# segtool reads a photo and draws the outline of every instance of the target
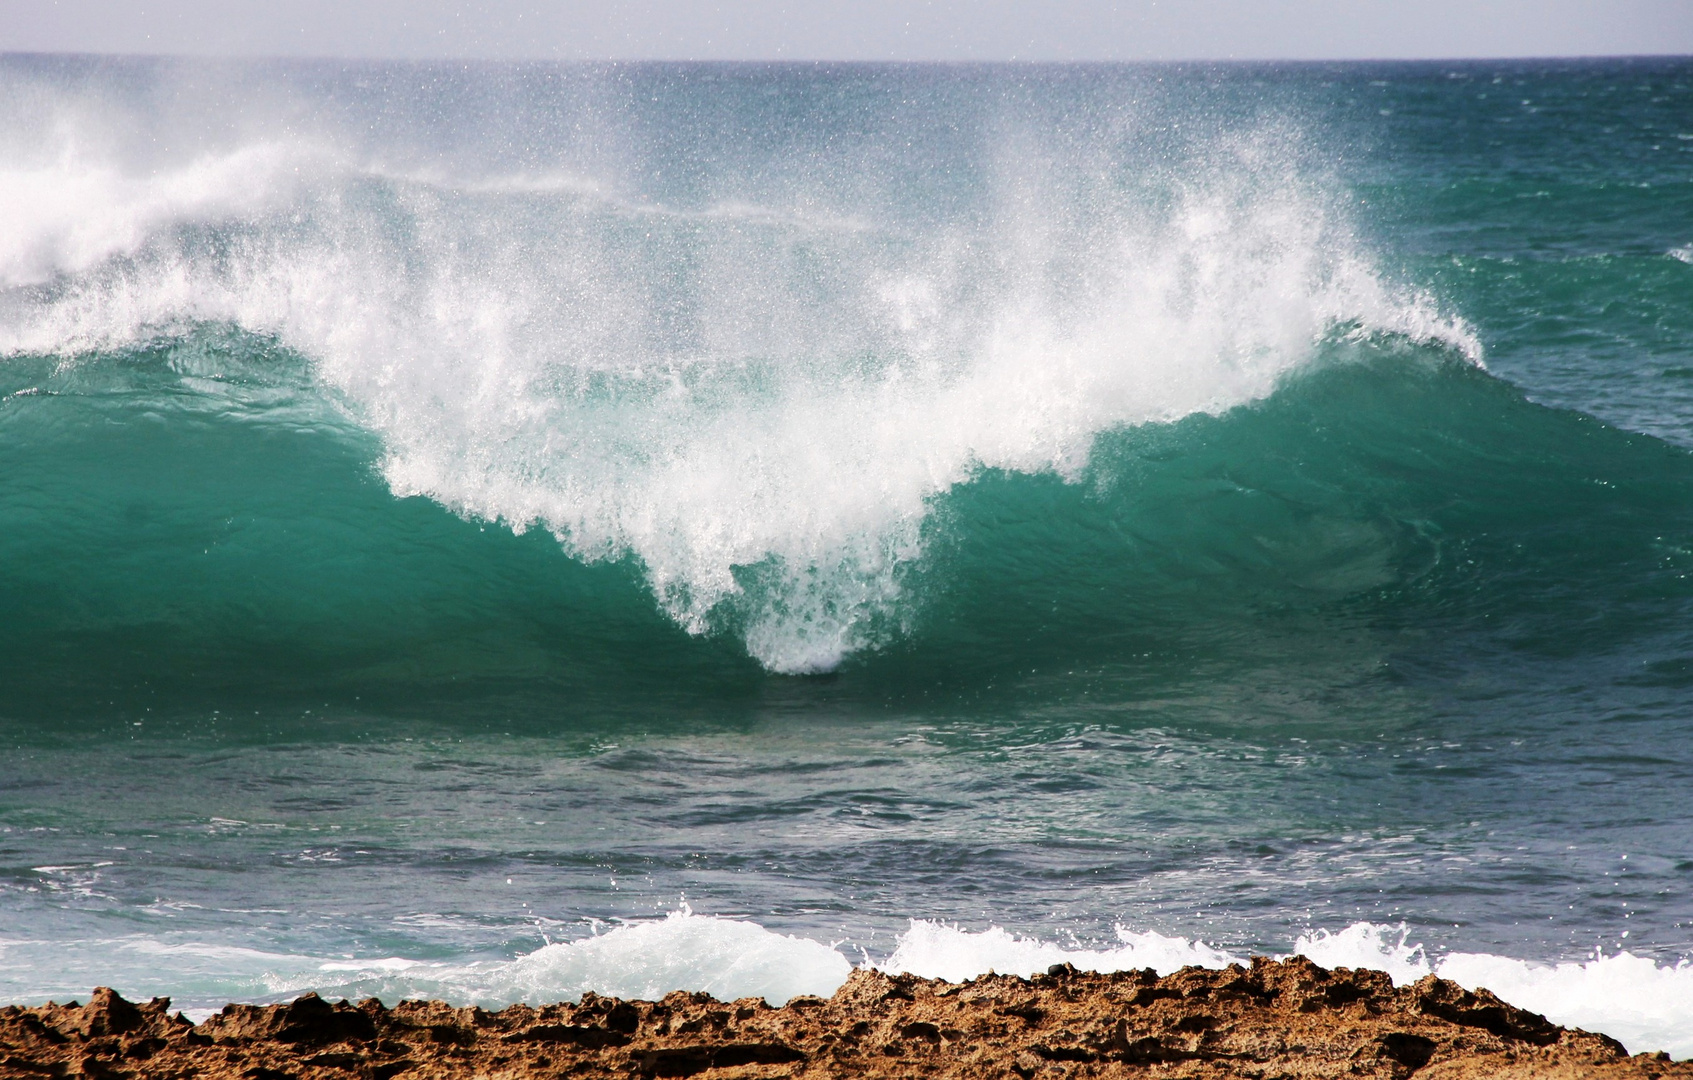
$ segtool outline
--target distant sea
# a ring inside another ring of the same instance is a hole
[[[1076,965],[1169,968],[1267,954],[1449,977],[1643,1049],[1693,1055],[1693,60],[1119,66],[611,65],[228,62],[0,56],[0,1002],[82,999],[96,983],[204,1010],[305,992],[498,1004],[606,993],[828,994],[856,964],[948,977]]]

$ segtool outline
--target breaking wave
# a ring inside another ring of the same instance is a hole
[[[616,925],[586,938],[550,944],[513,959],[460,963],[389,958],[316,960],[306,957],[143,940],[90,942],[87,957],[77,945],[58,946],[68,968],[89,967],[88,978],[108,979],[115,968],[130,980],[117,988],[134,996],[170,983],[192,1016],[208,1015],[228,997],[257,1001],[287,999],[310,990],[334,997],[429,998],[495,1008],[516,1002],[539,1004],[578,999],[585,991],[654,1001],[672,990],[706,991],[723,1000],[757,996],[779,1005],[798,995],[830,996],[855,966],[842,951],[850,948],[860,965],[958,982],[991,972],[1029,977],[1061,962],[1091,971],[1154,969],[1164,975],[1190,965],[1213,968],[1250,961],[1249,957],[1199,941],[1118,927],[1118,943],[1103,948],[1028,938],[997,927],[977,932],[942,923],[913,919],[885,958],[861,949],[771,931],[753,922],[693,914],[685,905],[662,919]],[[1663,1050],[1678,1058],[1693,1057],[1693,964],[1663,964],[1625,952],[1548,965],[1481,953],[1427,954],[1401,927],[1357,923],[1336,932],[1316,931],[1292,941],[1285,955],[1304,954],[1323,966],[1384,969],[1401,986],[1433,973],[1471,988],[1486,987],[1513,1004],[1542,1013],[1555,1022],[1609,1034],[1635,1053]],[[194,991],[199,965],[218,970],[217,983]],[[87,992],[73,988],[80,970],[65,971],[66,995]],[[13,961],[28,959],[27,943],[12,943]],[[124,973],[126,956],[142,970]]]
[[[982,119],[1009,132],[951,163],[965,175],[953,205],[912,204],[912,192],[867,191],[861,168],[792,155],[763,165],[777,177],[756,182],[733,168],[674,189],[638,181],[669,163],[651,156],[512,169],[429,164],[320,122],[137,161],[105,111],[56,97],[51,118],[10,133],[0,182],[0,354],[11,369],[36,357],[67,367],[118,361],[140,349],[193,350],[196,337],[225,327],[305,359],[311,379],[348,418],[380,439],[379,469],[395,496],[425,495],[466,518],[549,532],[580,561],[634,559],[663,612],[693,635],[729,628],[767,669],[821,673],[910,629],[903,575],[920,560],[935,500],[988,470],[1080,480],[1102,434],[1257,401],[1337,339],[1404,339],[1480,359],[1475,335],[1431,299],[1384,276],[1351,229],[1346,197],[1301,155],[1297,133],[1272,124],[1222,126],[1172,149],[1128,140],[1095,117],[1036,138],[1003,116]],[[32,85],[14,71],[4,91],[16,102]]]

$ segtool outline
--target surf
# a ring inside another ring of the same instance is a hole
[[[859,174],[776,156],[776,191],[749,190],[735,167],[678,191],[639,191],[616,172],[561,181],[556,171],[468,173],[396,165],[393,147],[357,146],[332,129],[205,148],[145,171],[128,162],[109,124],[62,102],[57,130],[9,168],[0,347],[16,371],[32,356],[95,366],[139,349],[185,347],[224,326],[303,361],[324,397],[380,444],[379,470],[394,497],[424,496],[470,520],[549,533],[578,561],[637,564],[660,610],[691,635],[734,627],[748,653],[772,672],[821,673],[902,633],[905,571],[921,559],[932,504],[984,472],[1080,479],[1102,433],[1260,400],[1335,334],[1399,336],[1479,359],[1475,336],[1425,294],[1381,274],[1354,235],[1344,198],[1302,164],[1296,133],[1247,124],[1160,149],[1103,116],[1037,140],[1014,109],[986,109],[983,126],[1011,124],[1007,150],[966,146],[951,156],[968,180],[955,205],[910,206],[903,191],[864,193]],[[897,120],[870,107],[870,146],[895,133]],[[13,70],[13,97],[32,82]]]
[[[387,957],[329,959],[161,941],[144,937],[105,944],[98,972],[107,977],[115,956],[143,965],[188,968],[214,958],[248,971],[245,978],[190,989],[195,977],[185,971],[170,983],[191,1018],[204,1019],[229,996],[261,1002],[291,1000],[306,991],[353,1000],[374,996],[386,1001],[432,999],[496,1009],[518,1002],[536,1005],[579,1000],[585,992],[654,1002],[674,990],[709,993],[723,1001],[758,997],[777,1007],[799,995],[831,996],[857,967],[961,983],[991,973],[1033,977],[1060,963],[1100,973],[1150,969],[1163,976],[1190,966],[1215,969],[1252,962],[1249,957],[1201,942],[1118,926],[1115,943],[1062,943],[991,927],[977,932],[934,920],[911,919],[885,956],[859,948],[854,962],[835,944],[768,929],[753,921],[696,914],[685,903],[663,917],[595,927],[587,935],[550,943],[510,959],[459,963]],[[1334,931],[1316,930],[1299,935],[1278,958],[1303,954],[1323,966],[1385,970],[1398,986],[1432,974],[1472,988],[1482,986],[1557,1023],[1609,1034],[1635,1053],[1664,1051],[1679,1059],[1693,1055],[1693,966],[1661,963],[1624,951],[1554,964],[1533,963],[1485,953],[1432,954],[1410,939],[1408,928],[1360,922]],[[164,982],[140,971],[125,973],[130,995],[147,993]],[[65,980],[63,994],[74,994],[76,983]],[[12,946],[26,955],[30,942]]]

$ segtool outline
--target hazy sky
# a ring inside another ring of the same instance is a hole
[[[841,0],[831,3],[778,0],[583,2],[538,3],[525,0],[0,0],[0,51],[67,51],[312,56],[616,59],[980,59],[1078,60],[1093,59],[1478,57],[1693,53],[1693,0],[1061,0],[1047,4],[1018,0]]]

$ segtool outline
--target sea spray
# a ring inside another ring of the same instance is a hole
[[[978,933],[928,920],[912,920],[892,954],[874,967],[893,973],[906,972],[928,978],[961,982],[990,971],[1027,977],[1042,973],[1051,965],[1069,963],[1083,970],[1115,971],[1151,968],[1164,975],[1185,966],[1222,967],[1235,959],[1201,942],[1175,938],[1148,931],[1138,932],[1119,926],[1115,931],[1121,947],[1095,951],[1079,944],[1069,946],[1017,935],[996,926]]]
[[[702,991],[726,1001],[755,995],[778,1005],[799,994],[828,996],[845,980],[852,967],[837,949],[811,939],[775,933],[748,921],[694,915],[685,904],[661,920],[634,922],[583,938],[550,944],[511,961],[459,966],[419,963],[398,959],[324,963],[314,972],[268,972],[264,979],[271,994],[284,995],[322,987],[337,987],[349,993],[434,994],[480,1003],[543,1002],[578,999],[585,990],[628,999],[655,1000],[674,990]]]
[[[1475,337],[1425,295],[1386,280],[1354,235],[1341,194],[1302,164],[1293,131],[1217,128],[1212,137],[1157,151],[1086,116],[1042,138],[1023,137],[1021,158],[954,161],[970,180],[966,210],[920,219],[863,200],[857,174],[793,169],[768,202],[742,192],[733,168],[683,191],[635,193],[618,174],[561,185],[553,172],[431,175],[382,163],[378,146],[330,152],[349,138],[333,130],[273,135],[140,175],[68,131],[57,152],[10,168],[6,281],[15,288],[0,334],[5,353],[77,357],[222,324],[272,339],[311,360],[317,379],[383,441],[382,471],[395,495],[425,495],[475,519],[549,530],[579,559],[637,558],[661,607],[690,633],[735,629],[752,655],[775,672],[823,672],[910,629],[904,576],[919,560],[932,501],[986,469],[1079,478],[1101,432],[1234,406],[1266,395],[1337,328],[1443,343],[1477,357]],[[870,145],[898,134],[892,118],[870,112]],[[990,109],[977,121],[993,128],[1025,122]]]
[[[684,905],[663,918],[610,927],[585,937],[553,943],[513,959],[461,965],[389,957],[311,962],[304,958],[200,946],[159,947],[135,941],[124,947],[154,958],[187,953],[249,967],[256,973],[246,989],[227,988],[230,997],[284,1001],[307,991],[344,997],[430,998],[494,1008],[515,1002],[577,1001],[584,992],[653,1001],[674,990],[704,991],[722,1000],[759,996],[777,1006],[802,993],[828,997],[853,970],[840,946],[768,930],[751,921],[697,915]],[[1357,922],[1334,932],[1320,930],[1299,937],[1283,955],[1304,955],[1324,966],[1385,970],[1401,987],[1431,973],[1471,988],[1486,987],[1513,1004],[1543,1013],[1554,1022],[1612,1035],[1634,1052],[1664,1050],[1678,1058],[1693,1057],[1693,966],[1658,963],[1625,952],[1578,962],[1539,964],[1491,954],[1451,953],[1432,957],[1400,927]],[[1163,976],[1187,966],[1221,968],[1250,958],[1200,941],[1118,926],[1115,945],[1062,944],[993,927],[977,932],[929,920],[912,919],[884,958],[865,950],[859,962],[877,970],[962,982],[990,972],[1031,977],[1058,963],[1100,973],[1151,968]],[[195,1016],[209,1012],[212,1001],[196,994],[183,1001]]]
[[[1693,1057],[1693,964],[1685,960],[1665,965],[1622,949],[1608,956],[1598,950],[1590,959],[1544,964],[1484,953],[1452,952],[1432,957],[1422,946],[1408,942],[1407,928],[1357,923],[1336,932],[1318,931],[1297,939],[1295,950],[1326,966],[1368,967],[1387,971],[1400,986],[1430,974],[1470,987],[1486,987],[1511,1003],[1541,1013],[1556,1023],[1603,1032],[1621,1041],[1632,1051],[1662,1050],[1679,1059]]]

